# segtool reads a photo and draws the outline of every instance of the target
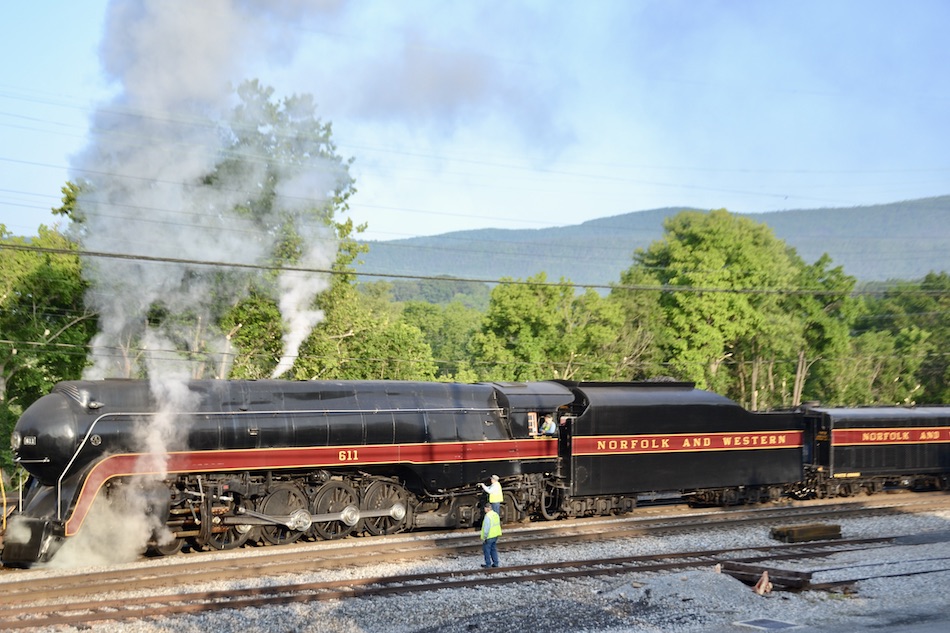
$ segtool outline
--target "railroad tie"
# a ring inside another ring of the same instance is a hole
[[[723,561],[721,571],[750,586],[754,586],[761,578],[764,572],[768,572],[768,578],[774,589],[801,590],[808,587],[812,576],[811,572],[805,572],[777,569],[776,568],[733,561]]]
[[[770,537],[785,543],[792,543],[821,540],[841,539],[841,530],[840,525],[832,524],[807,524],[801,525],[771,528]]]

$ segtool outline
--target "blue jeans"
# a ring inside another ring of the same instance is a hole
[[[498,567],[499,563],[497,548],[497,537],[495,537],[483,540],[483,552],[486,566],[491,566]]]
[[[500,515],[500,502],[491,502],[491,506],[494,511]]]

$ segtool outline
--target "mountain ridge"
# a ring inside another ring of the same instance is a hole
[[[620,273],[630,267],[634,251],[662,237],[664,219],[686,210],[708,211],[684,207],[664,207],[592,219],[576,225],[535,229],[475,229],[389,241],[369,241],[370,250],[356,267],[357,274],[377,276],[445,276],[492,281],[504,277],[523,279],[545,271],[549,280],[567,279],[578,285],[606,286],[619,280]],[[738,215],[769,226],[776,236],[794,248],[807,263],[813,263],[825,252],[832,258],[832,264],[862,282],[920,279],[930,272],[950,272],[950,195],[874,205],[787,210]]]

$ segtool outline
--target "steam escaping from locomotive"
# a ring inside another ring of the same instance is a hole
[[[260,1],[217,0],[208,2],[114,2],[110,6],[105,37],[101,47],[104,68],[117,83],[118,95],[95,113],[90,144],[73,162],[78,181],[85,183],[78,200],[80,222],[73,228],[85,252],[100,255],[86,260],[83,268],[90,284],[87,303],[99,313],[100,330],[93,342],[87,378],[126,377],[160,370],[170,351],[183,351],[201,364],[191,366],[194,377],[225,377],[230,350],[224,335],[214,329],[214,311],[224,302],[236,302],[250,290],[258,267],[271,261],[282,234],[276,227],[289,227],[307,238],[310,250],[301,269],[327,270],[337,247],[329,228],[313,226],[314,218],[303,211],[326,206],[336,188],[350,177],[341,166],[318,155],[282,160],[264,160],[295,139],[281,138],[264,105],[252,99],[236,111],[235,88],[253,61],[286,55],[298,31],[288,28],[321,2],[299,2],[281,12]],[[320,318],[310,309],[314,295],[327,286],[325,273],[298,271],[281,277],[280,288],[287,296],[279,302],[287,330],[285,360]],[[269,184],[274,186],[272,204],[257,204]],[[141,352],[138,343],[150,330],[153,344]],[[229,280],[224,294],[222,279]]]
[[[307,335],[325,317],[322,311],[311,308],[317,294],[329,288],[329,281],[324,277],[296,271],[283,271],[279,279],[281,291],[279,306],[285,322],[285,332],[283,336],[284,353],[272,375],[275,378],[281,376],[292,367],[300,347]],[[302,261],[305,266],[317,268],[328,268],[332,263],[326,256],[326,252],[316,249],[308,251]]]
[[[262,0],[209,0],[205,2],[127,0],[110,2],[100,54],[104,70],[115,83],[116,95],[93,114],[89,145],[72,160],[73,181],[81,184],[72,230],[84,253],[83,272],[88,282],[87,305],[98,313],[99,331],[92,341],[86,379],[149,376],[154,399],[164,410],[141,425],[139,445],[156,463],[145,469],[159,479],[165,475],[164,459],[181,435],[179,414],[193,406],[185,380],[204,377],[225,378],[234,352],[226,335],[214,327],[222,305],[234,305],[259,283],[288,229],[301,236],[308,246],[296,268],[279,276],[280,308],[286,331],[281,373],[292,365],[300,344],[323,314],[312,309],[315,295],[329,285],[326,272],[335,257],[337,243],[331,229],[315,221],[313,210],[330,205],[334,193],[350,181],[345,167],[316,153],[270,161],[282,144],[292,144],[267,116],[267,104],[251,98],[238,109],[234,89],[253,70],[250,65],[270,63],[292,52],[302,19],[319,15],[325,2],[304,0],[276,8]],[[132,516],[145,514],[134,495],[114,495],[115,507],[102,512],[123,517],[122,526],[132,528]],[[146,521],[133,539],[142,545],[155,534]]]
[[[107,565],[135,560],[142,553],[143,545],[155,530],[163,532],[158,538],[167,538],[166,530],[158,524],[157,518],[147,512],[147,500],[133,488],[121,487],[108,497],[102,496],[94,502],[87,523],[75,539],[67,540],[47,565],[53,568],[67,568],[94,565]],[[119,531],[115,526],[123,526]]]

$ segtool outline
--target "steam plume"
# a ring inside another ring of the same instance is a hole
[[[176,416],[197,406],[186,380],[193,377],[225,376],[214,361],[227,346],[223,335],[214,328],[214,313],[223,304],[241,299],[253,284],[254,267],[271,261],[279,235],[272,227],[292,225],[297,233],[312,239],[302,267],[328,268],[337,248],[330,235],[301,210],[320,208],[350,179],[344,167],[318,154],[305,154],[287,162],[271,161],[280,133],[248,103],[236,119],[235,87],[245,79],[251,63],[286,60],[293,50],[301,19],[318,15],[328,2],[304,1],[273,3],[263,0],[115,0],[110,3],[101,53],[103,67],[116,84],[116,96],[94,113],[90,145],[72,162],[76,181],[83,182],[74,234],[87,253],[120,254],[122,258],[86,257],[84,271],[90,286],[86,302],[99,313],[100,330],[94,339],[87,379],[148,376],[156,400],[166,407],[142,430],[141,447],[149,454],[150,466],[163,475],[166,452],[180,444],[182,432]],[[309,309],[314,297],[328,282],[311,273],[297,272],[279,287],[289,295],[280,301],[281,310],[300,310],[302,317],[283,312],[288,326],[287,345],[298,345],[321,316]],[[131,537],[140,550],[158,527],[129,517],[146,511],[132,496],[113,499],[104,516],[119,512],[124,534],[135,524],[141,530]],[[273,205],[257,205],[254,214],[247,212],[275,181],[279,184]],[[75,539],[66,551],[80,549],[81,539]],[[308,106],[309,100],[296,100],[297,106]]]
[[[278,233],[268,229],[293,216],[293,206],[321,206],[346,174],[330,161],[314,156],[309,163],[278,164],[278,173],[265,161],[267,130],[256,136],[263,144],[234,146],[234,126],[265,126],[251,106],[243,110],[241,122],[230,121],[236,85],[249,61],[286,56],[297,32],[287,27],[324,4],[319,2],[284,3],[279,11],[262,1],[214,0],[200,2],[140,0],[112,2],[102,47],[103,65],[121,88],[115,98],[95,113],[93,141],[74,163],[80,177],[90,183],[78,201],[84,221],[79,236],[86,251],[144,256],[158,261],[96,259],[85,262],[91,288],[88,301],[100,314],[100,331],[93,341],[94,354],[87,378],[138,375],[145,370],[143,354],[132,352],[148,327],[156,327],[155,309],[191,316],[188,323],[161,321],[159,336],[171,346],[152,353],[184,348],[211,361],[224,346],[223,337],[211,329],[212,307],[225,299],[235,300],[248,290],[249,282],[234,273],[234,267],[262,264],[273,252]],[[250,217],[236,210],[260,194],[263,184],[275,178],[285,182],[271,211],[283,217]],[[308,254],[308,261],[331,262],[335,246],[324,237],[316,245],[327,251]],[[214,292],[222,274],[233,276],[232,295],[224,298]],[[309,309],[298,290],[295,299],[281,300],[281,309]],[[287,323],[315,323],[312,313],[302,318],[284,312]],[[305,279],[302,284],[312,289],[326,283]],[[300,226],[297,230],[314,234],[313,227]],[[303,340],[296,332],[287,341]]]

